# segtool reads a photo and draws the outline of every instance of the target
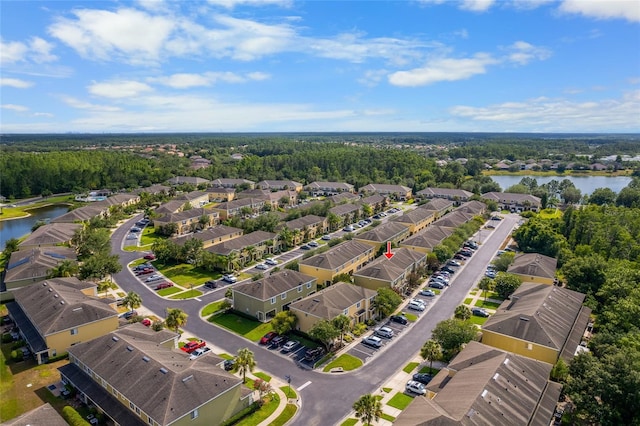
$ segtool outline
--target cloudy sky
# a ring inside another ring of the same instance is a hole
[[[514,0],[296,1],[292,0],[126,1],[11,1],[0,3],[1,133],[126,132],[444,131],[519,132],[640,132],[640,7],[637,0]]]

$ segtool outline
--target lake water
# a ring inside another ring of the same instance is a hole
[[[6,241],[12,238],[20,238],[30,233],[34,224],[40,220],[50,220],[60,216],[68,211],[68,206],[61,206],[49,206],[31,210],[29,212],[31,215],[25,218],[4,221],[0,221],[0,251],[4,250]]]
[[[538,186],[547,183],[554,179],[560,182],[565,179],[570,180],[581,191],[582,195],[590,195],[596,188],[609,188],[618,193],[631,182],[632,178],[623,176],[536,176],[514,175],[496,175],[490,177],[499,184],[503,191],[511,186],[519,183],[523,177],[528,177],[536,179]]]

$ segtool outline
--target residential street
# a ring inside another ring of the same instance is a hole
[[[333,374],[294,368],[295,364],[291,360],[232,333],[212,325],[200,318],[199,311],[209,303],[223,297],[226,287],[207,293],[197,299],[183,300],[169,300],[161,298],[137,279],[127,267],[128,263],[141,257],[141,252],[124,252],[120,247],[133,223],[140,219],[140,215],[133,218],[116,230],[112,236],[112,251],[119,256],[124,269],[113,277],[123,291],[134,291],[141,296],[145,308],[153,312],[160,317],[165,317],[165,308],[180,308],[190,316],[185,331],[201,338],[230,354],[235,354],[239,348],[248,347],[254,352],[258,368],[283,381],[286,375],[291,375],[291,386],[299,390],[301,409],[290,424],[303,426],[337,424],[351,412],[351,406],[361,395],[374,392],[416,355],[424,342],[430,338],[431,331],[438,322],[451,317],[456,306],[462,303],[468,292],[484,274],[485,269],[520,218],[515,214],[506,216],[494,230],[483,229],[477,238],[482,244],[479,249],[452,278],[451,285],[432,303],[427,311],[421,315],[418,321],[374,354],[364,366],[352,372]]]

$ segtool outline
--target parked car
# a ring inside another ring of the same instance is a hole
[[[132,227],[130,230],[130,232],[132,232],[136,233],[141,231],[141,228],[137,227]]]
[[[441,275],[433,275],[430,280],[442,282],[443,284],[448,285],[448,284],[450,280],[447,276]]]
[[[409,392],[421,395],[425,395],[426,394],[426,390],[425,386],[421,383],[417,381],[413,380],[411,380],[407,382],[406,387],[406,391]]]
[[[447,272],[451,274],[455,273],[457,271],[446,265],[440,269],[440,271]]]
[[[329,235],[323,235],[321,239],[325,241],[327,241],[331,240],[331,236]]]
[[[433,376],[429,374],[423,373],[417,373],[412,376],[413,381],[415,381],[426,385],[427,384],[432,380]]]
[[[144,259],[151,260],[155,260],[156,258],[154,254],[152,253],[146,255],[145,254]]]
[[[426,307],[425,306],[425,305],[414,300],[412,300],[407,304],[407,308],[413,310],[420,311],[424,311]]]
[[[293,350],[298,344],[298,342],[293,340],[291,340],[287,342],[282,346],[282,352],[287,353]]]
[[[395,322],[404,325],[408,324],[408,319],[403,315],[393,315],[389,318],[391,322]]]
[[[270,344],[271,346],[275,346],[277,347],[283,344],[287,339],[285,336],[279,335],[277,336],[271,340]]]
[[[268,269],[268,265],[264,264],[259,264],[254,267],[257,269],[262,270],[266,270]]]
[[[160,275],[153,275],[145,279],[145,282],[149,283],[150,282],[159,281],[157,280],[161,280],[164,278]]]
[[[208,347],[203,347],[197,349],[192,352],[189,358],[190,360],[194,360],[206,354],[212,350]]]
[[[215,289],[219,286],[218,285],[215,280],[209,280],[204,283],[204,287],[207,288],[211,289]]]
[[[427,297],[433,297],[436,295],[435,292],[429,289],[425,288],[425,289],[420,290],[419,295]]]
[[[439,281],[432,280],[428,282],[428,287],[433,288],[439,289],[441,290],[445,288],[445,284],[443,282]]]
[[[129,311],[123,314],[123,318],[128,320],[132,318],[133,316],[137,316],[138,314],[136,310],[131,310],[133,311]]]
[[[308,245],[306,244],[301,246],[300,245],[300,249],[305,250],[309,250],[312,248]]]
[[[126,238],[126,240],[137,240],[137,235],[133,234],[128,234]]]
[[[197,349],[202,348],[206,346],[206,342],[202,340],[197,340],[199,341],[189,341],[180,349],[188,353],[191,353]]]
[[[237,278],[233,275],[229,274],[227,274],[223,276],[223,280],[229,283],[235,283],[237,282]]]
[[[148,327],[149,326],[153,323],[152,322],[149,318],[144,318],[141,322],[143,325]]]
[[[391,328],[387,327],[379,327],[374,330],[374,334],[380,337],[390,339],[394,336],[394,332]]]
[[[155,272],[155,269],[151,268],[144,268],[144,269],[137,271],[136,274],[137,275],[139,276],[144,275],[150,274]]]
[[[165,282],[158,284],[155,288],[155,290],[159,290],[167,288],[173,287],[173,283]]]
[[[230,371],[234,369],[236,362],[235,358],[231,359],[228,359],[223,362],[223,367],[225,371]]]
[[[455,260],[451,260],[447,262],[447,265],[457,267],[461,266],[461,263]]]
[[[459,253],[458,253],[454,255],[454,259],[463,260],[463,261],[468,259],[466,258],[468,257],[466,257]]]
[[[278,261],[272,258],[268,258],[265,260],[265,264],[272,266],[274,266],[278,264]]]
[[[343,231],[348,232],[353,232],[355,228],[354,227],[353,225],[349,225],[345,227],[344,226]]]
[[[311,241],[307,244],[311,247],[315,247],[314,248],[319,246],[319,244],[315,241]]]
[[[487,270],[485,274],[485,276],[486,276],[492,279],[496,277],[497,273],[493,270]]]
[[[495,221],[501,221],[502,219],[502,217],[498,216],[493,216],[489,219]]]
[[[261,338],[259,343],[263,345],[269,344],[278,334],[276,332],[272,331],[271,331],[267,333]]]
[[[325,350],[321,347],[315,347],[317,348],[307,350],[304,357],[306,361],[313,361],[324,354]]]
[[[382,346],[382,342],[380,338],[376,336],[371,335],[364,338],[363,337],[362,343],[365,345],[370,346],[375,348],[379,348]]]
[[[489,312],[482,308],[478,308],[476,307],[471,310],[473,315],[483,317],[488,317],[490,316]]]

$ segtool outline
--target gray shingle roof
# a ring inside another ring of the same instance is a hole
[[[44,282],[31,285],[27,287],[14,290],[14,296],[16,301],[42,336],[46,336],[93,322],[102,320],[112,317],[117,317],[117,312],[109,304],[115,300],[88,296],[81,292],[83,285],[75,286],[76,279],[58,279],[50,279]]]
[[[431,249],[441,243],[444,239],[453,234],[454,229],[450,227],[443,227],[432,224],[430,226],[400,243],[401,246],[405,246],[422,247],[427,249]]]
[[[264,231],[254,231],[254,232],[214,245],[205,250],[222,255],[227,255],[234,251],[240,251],[246,247],[263,243],[269,240],[274,240],[277,236],[277,234]]]
[[[221,369],[218,364],[223,360],[215,355],[206,355],[194,360],[189,360],[187,354],[176,349],[171,350],[147,340],[131,336],[125,328],[87,342],[81,343],[70,348],[68,352],[82,362],[158,423],[169,424],[233,388],[241,385],[242,380]]]
[[[176,213],[183,208],[186,203],[184,200],[171,200],[164,203],[157,208],[156,208],[155,212],[159,215]]]
[[[429,187],[417,192],[417,195],[421,195],[429,197],[458,197],[461,199],[466,199],[473,195],[473,193],[465,190],[459,189],[441,188],[437,188]]]
[[[565,288],[542,284],[529,283],[525,282],[514,292],[509,300],[505,300],[500,306],[495,314],[491,316],[483,326],[483,329],[509,336],[555,349],[559,351],[564,347],[581,310],[585,295]]]
[[[183,245],[187,240],[194,239],[200,240],[204,242],[213,240],[240,232],[241,234],[243,230],[239,228],[236,228],[223,225],[218,225],[213,227],[206,229],[200,232],[194,233],[187,235],[174,238],[173,239],[174,242],[179,245]]]
[[[467,222],[472,219],[474,215],[466,213],[456,210],[431,223],[435,226],[439,226],[455,228]]]
[[[483,213],[487,208],[486,204],[478,200],[475,200],[464,203],[459,207],[455,210],[465,213],[473,215],[477,215]]]
[[[404,213],[400,216],[393,219],[395,222],[411,224],[417,224],[429,219],[434,216],[435,212],[431,210],[417,208],[410,211]]]
[[[406,248],[399,248],[392,251],[393,257],[388,260],[385,256],[381,256],[360,270],[352,275],[378,279],[383,280],[393,281],[397,279],[415,264],[424,261],[426,257],[425,254]]]
[[[321,224],[326,220],[326,218],[314,215],[308,215],[296,219],[285,222],[283,226],[291,230],[302,229],[306,226],[313,226]]]
[[[364,254],[373,250],[371,245],[352,240],[351,241],[347,241],[335,246],[326,252],[318,254],[309,258],[302,260],[298,263],[324,269],[333,270],[340,267],[346,263]]]
[[[508,272],[521,275],[548,278],[554,278],[555,276],[557,264],[557,259],[537,253],[525,253],[515,257],[513,262],[508,269]]]
[[[200,217],[204,215],[217,215],[218,213],[213,211],[213,210],[201,208],[191,208],[193,209],[186,210],[176,213],[168,213],[155,220],[161,222],[166,222],[170,223],[177,222],[181,222],[181,221]]]
[[[307,283],[311,282],[316,283],[316,278],[296,271],[288,270],[282,270],[262,279],[237,285],[233,287],[233,291],[250,296],[263,301],[267,300],[273,297]]]
[[[68,424],[48,402],[13,419],[5,421],[1,424],[5,426],[68,426]]]
[[[346,214],[350,214],[352,213],[360,210],[360,206],[359,205],[347,203],[348,204],[341,204],[331,208],[329,211],[330,212],[338,216],[341,216]]]
[[[33,232],[24,240],[20,244],[20,246],[54,245],[65,243],[71,240],[76,230],[81,229],[82,225],[78,223],[59,223],[55,224],[48,224],[41,226]]]
[[[407,227],[400,223],[391,221],[377,226],[369,231],[359,234],[354,237],[355,240],[363,240],[383,243],[405,237],[409,235],[409,231]]]
[[[65,260],[77,260],[75,251],[70,248],[59,246],[52,247],[32,248],[17,251],[12,253],[7,266],[4,282],[8,282],[32,278],[36,279],[46,277],[49,271]]]
[[[559,387],[547,381],[553,365],[495,349],[471,340],[460,354],[427,385],[427,389],[437,393],[433,399],[417,397],[394,422],[395,426],[434,425],[498,425],[528,425],[534,418],[540,420],[547,413],[546,424],[550,423],[552,414],[559,395]]]
[[[439,211],[444,210],[453,206],[453,202],[451,201],[446,200],[444,199],[436,198],[434,199],[433,199],[427,203],[420,206],[418,207],[420,208]]]
[[[322,290],[299,301],[292,303],[290,307],[317,317],[325,319],[330,319],[342,314],[344,310],[362,301],[373,297],[377,294],[375,291],[354,285],[342,282],[338,282]]]

